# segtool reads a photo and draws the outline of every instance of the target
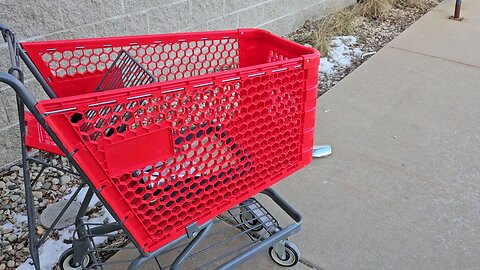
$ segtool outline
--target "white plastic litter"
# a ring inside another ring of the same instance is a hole
[[[329,145],[322,145],[320,146],[315,146],[313,147],[313,151],[312,155],[315,159],[316,158],[326,157],[332,154],[332,147]]]

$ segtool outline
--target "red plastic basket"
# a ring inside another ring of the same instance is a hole
[[[186,227],[195,222],[200,225],[305,166],[311,161],[318,76],[319,54],[313,49],[307,48],[262,30],[252,29],[239,30],[60,41],[24,43],[23,47],[60,98],[40,101],[37,107],[69,152],[74,153],[74,158],[144,252],[153,251],[186,233]],[[91,93],[117,54],[122,49],[127,51],[159,79],[159,83],[98,93]]]

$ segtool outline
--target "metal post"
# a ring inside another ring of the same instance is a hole
[[[462,21],[463,19],[463,17],[460,17],[461,9],[462,0],[456,0],[456,2],[454,14],[453,16],[450,16],[450,19],[458,21]]]

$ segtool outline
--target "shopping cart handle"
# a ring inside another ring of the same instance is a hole
[[[27,108],[35,115],[40,115],[40,114],[35,106],[38,102],[28,90],[23,83],[14,76],[8,73],[4,72],[0,72],[0,83],[4,83],[10,86],[16,92],[17,96],[21,98]]]
[[[5,41],[6,41],[6,37],[7,35],[11,35],[12,33],[7,25],[1,22],[0,23],[0,30]]]
[[[8,26],[5,24],[1,22],[0,23],[0,29],[2,32],[6,31],[10,31]]]

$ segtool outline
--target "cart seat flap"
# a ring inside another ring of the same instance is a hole
[[[174,150],[172,142],[172,128],[164,128],[141,136],[135,137],[115,143],[107,145],[104,150],[105,152],[108,170],[110,171],[110,175],[117,175],[128,172],[155,162],[155,161],[167,159],[172,156],[173,156]]]

